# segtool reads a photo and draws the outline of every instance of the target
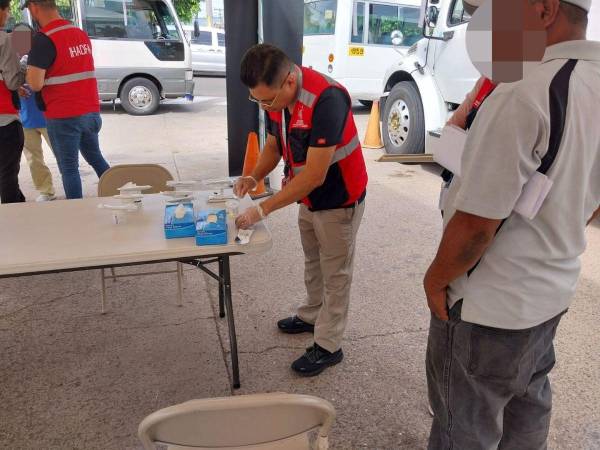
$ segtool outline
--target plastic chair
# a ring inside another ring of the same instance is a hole
[[[129,182],[135,183],[138,185],[148,185],[153,187],[150,189],[143,192],[145,193],[157,193],[172,189],[166,185],[167,181],[173,180],[173,177],[167,169],[157,164],[130,164],[126,165],[117,165],[110,168],[101,175],[98,185],[98,197],[106,197],[119,194],[118,188]],[[182,293],[183,267],[181,263],[177,263],[176,269],[167,271],[145,272],[130,274],[126,274],[116,275],[114,267],[110,267],[111,275],[107,276],[104,268],[100,270],[101,274],[102,295],[101,302],[101,312],[105,314],[106,294],[106,279],[112,278],[114,282],[118,278],[136,276],[141,276],[168,273],[176,273],[178,286],[178,306],[182,306]]]
[[[156,444],[167,445],[169,450],[198,448],[207,449],[234,450],[248,449],[257,450],[304,450],[313,448],[324,450],[328,449],[328,438],[335,416],[335,409],[328,401],[312,396],[277,393],[194,400],[159,410],[146,417],[139,426],[138,435],[146,450],[156,450]],[[310,444],[308,433],[318,429],[318,435],[315,446]]]

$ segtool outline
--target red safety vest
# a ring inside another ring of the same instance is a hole
[[[42,96],[46,107],[45,116],[50,119],[55,119],[75,117],[90,113],[99,112],[99,99],[91,42],[87,34],[82,30],[66,20],[54,20],[40,31],[50,38],[56,49],[56,59],[50,68],[46,72]]]
[[[4,81],[1,72],[0,75],[0,114],[6,115],[7,114],[13,115],[18,114],[18,112],[13,102],[13,95],[11,91],[7,87]]]
[[[348,110],[348,117],[343,131],[342,140],[336,147],[324,184],[311,192],[302,202],[313,211],[339,208],[352,205],[363,198],[366,190],[368,177],[360,143],[352,112]],[[332,79],[314,70],[302,67],[302,82],[298,84],[300,91],[289,124],[285,124],[283,111],[268,113],[271,120],[278,124],[279,134],[277,138],[286,166],[286,181],[288,182],[305,168],[307,156],[314,108],[324,90],[333,86],[341,90],[350,98],[345,88]],[[289,129],[289,140],[284,129],[284,125]]]

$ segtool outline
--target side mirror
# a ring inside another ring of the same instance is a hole
[[[396,30],[391,33],[391,38],[392,44],[395,46],[401,46],[404,40],[404,36],[403,34],[400,30]]]
[[[427,25],[431,28],[435,27],[437,23],[439,15],[439,9],[435,6],[431,6],[427,9],[426,16],[426,21]]]

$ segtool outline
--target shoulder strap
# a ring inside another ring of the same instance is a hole
[[[551,127],[548,150],[543,158],[540,166],[537,171],[545,175],[553,164],[557,156],[563,137],[566,120],[566,113],[568,104],[570,80],[578,60],[572,59],[567,62],[557,73],[551,82],[549,90],[550,120],[550,127]],[[479,264],[481,260],[479,260],[471,270],[466,274],[470,277]],[[496,231],[496,236],[507,220],[508,219],[504,219],[501,223]]]
[[[546,174],[552,166],[557,156],[563,137],[566,120],[566,113],[568,104],[570,79],[578,60],[572,58],[561,68],[552,81],[550,87],[549,99],[550,113],[550,130],[549,147],[541,162],[538,172]]]

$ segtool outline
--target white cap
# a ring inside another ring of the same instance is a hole
[[[566,3],[569,3],[579,7],[589,12],[591,7],[592,0],[560,0]]]
[[[591,7],[592,0],[560,0],[574,5],[575,5],[589,12]],[[486,0],[463,0],[463,3],[468,11],[473,11],[482,5]]]

